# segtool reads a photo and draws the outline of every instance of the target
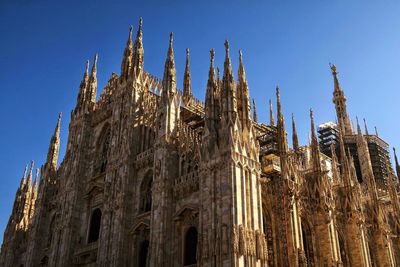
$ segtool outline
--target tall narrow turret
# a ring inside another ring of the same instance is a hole
[[[121,78],[126,80],[127,79],[130,72],[132,66],[133,54],[132,34],[133,29],[132,24],[129,29],[129,33],[127,43],[124,51],[123,58],[121,66]]]
[[[313,163],[313,171],[317,173],[321,173],[322,171],[322,169],[320,159],[320,152],[319,145],[316,134],[315,129],[313,114],[313,112],[311,108],[310,110],[311,130],[311,154]]]
[[[189,48],[187,48],[186,51],[186,60],[184,76],[183,87],[183,102],[185,106],[190,105],[190,103],[192,99],[192,91],[191,80],[190,65],[189,52]]]
[[[293,112],[292,115],[292,138],[293,148],[295,152],[299,152],[299,145],[298,136],[296,128],[296,126]]]
[[[368,188],[368,192],[374,205],[378,205],[378,201],[376,185],[373,172],[368,145],[366,139],[362,133],[358,118],[357,119],[357,150],[361,168],[361,171],[363,179],[366,183]]]
[[[217,86],[218,86],[215,72],[214,63],[214,59],[215,53],[212,48],[210,51],[210,65],[208,79],[206,92],[205,107],[205,123],[206,129],[211,133],[216,133],[217,127],[216,129],[218,117],[218,108],[219,108],[217,96]]]
[[[281,104],[280,97],[280,91],[278,85],[276,88],[277,112],[277,118],[278,138],[278,151],[280,155],[286,154],[288,151],[287,135],[286,134],[284,117],[283,117]]]
[[[240,49],[239,52],[239,61],[238,78],[236,90],[237,94],[237,108],[239,119],[241,123],[242,127],[249,127],[251,118],[251,110],[249,94],[248,83],[246,77],[245,72],[242,55],[242,51]]]
[[[339,127],[344,135],[349,135],[353,134],[353,130],[347,111],[346,102],[346,98],[344,92],[341,88],[338,80],[336,67],[333,63],[333,65],[331,65],[331,69],[334,81],[334,85],[333,102],[335,105]]]
[[[46,170],[51,170],[55,171],[57,166],[60,144],[60,126],[62,114],[60,111],[58,118],[56,126],[50,142],[47,158],[45,165]]]
[[[275,123],[273,111],[272,101],[273,100],[269,99],[269,112],[270,122],[270,126],[275,126]]]
[[[256,106],[256,101],[255,103],[254,97],[252,101],[253,103],[253,121],[257,123],[258,122],[258,118]]]
[[[76,106],[75,111],[77,111],[82,107],[84,106],[85,101],[87,93],[89,80],[89,60],[86,60],[86,66],[82,81],[81,81],[79,89],[78,97],[77,98],[77,102]]]
[[[221,108],[222,118],[225,123],[229,124],[229,121],[233,122],[236,119],[237,113],[236,95],[234,78],[229,53],[229,44],[227,40],[225,42],[225,49],[226,53],[225,57],[223,77],[222,79],[221,98]]]
[[[165,62],[164,73],[162,84],[162,91],[160,107],[157,112],[158,112],[157,118],[159,127],[158,128],[158,136],[160,137],[164,136],[166,138],[161,138],[159,139],[167,140],[171,134],[175,131],[178,118],[179,118],[179,100],[177,96],[176,77],[176,72],[174,59],[173,42],[173,35],[174,34],[170,33],[169,47],[168,50],[167,57]]]
[[[135,42],[133,50],[133,65],[132,69],[136,71],[135,75],[137,75],[143,70],[144,60],[144,56],[143,39],[143,35],[142,26],[143,22],[142,18],[140,18],[139,23],[139,25]]]
[[[90,76],[89,77],[88,88],[87,92],[87,96],[85,100],[85,104],[86,104],[88,109],[91,110],[96,102],[97,88],[97,65],[98,55],[97,53],[94,57],[94,60]]]

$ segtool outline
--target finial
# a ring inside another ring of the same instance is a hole
[[[228,54],[229,50],[229,43],[227,39],[226,39],[224,44],[225,46],[226,53]]]
[[[170,45],[172,48],[173,38],[173,32],[170,32],[170,40],[169,38]]]
[[[275,123],[273,111],[273,106],[272,101],[273,100],[269,99],[269,104],[270,120],[270,126],[275,126]]]
[[[297,132],[295,121],[294,115],[292,112],[292,139],[293,147],[296,152],[299,150],[299,144]]]
[[[363,135],[362,134],[362,133],[358,118],[358,116],[356,116],[357,128],[358,135],[359,134]]]
[[[142,17],[140,17],[139,22],[139,24],[137,32],[137,38],[136,42],[139,40],[137,39],[141,40],[142,34],[142,26],[143,20],[142,22]]]
[[[32,174],[32,172],[34,165],[34,160],[31,160],[30,169],[30,174]]]
[[[243,50],[239,49],[239,62],[242,62],[242,51]]]
[[[93,74],[97,71],[97,67],[98,53],[96,53],[94,57],[94,60],[92,68],[92,74]]]
[[[367,119],[363,118],[365,130],[365,135],[369,135],[368,129],[367,125],[366,120]]]
[[[133,27],[134,26],[130,25],[129,30],[129,36],[128,40],[130,40],[131,42],[132,38]]]
[[[87,76],[89,72],[89,61],[87,58],[86,62],[85,75],[86,76]]]
[[[376,126],[374,127],[375,131],[375,135],[378,137],[379,137],[377,127]]]
[[[313,126],[314,124],[313,111],[311,107],[309,111],[310,113],[310,118],[311,120]]]
[[[210,50],[210,61],[212,64],[213,66],[214,62],[215,52],[213,48]],[[218,70],[219,72],[219,67]]]
[[[26,177],[28,166],[28,164],[26,164],[23,175],[23,178],[27,178]]]
[[[190,52],[188,47],[187,49],[186,47],[186,56],[188,60],[189,56],[189,52]]]
[[[32,159],[31,163],[27,182],[28,187],[32,186],[31,185],[32,177],[32,173],[34,165],[34,161]]]
[[[333,64],[329,63],[329,65],[331,69],[333,75],[336,75],[337,73],[337,69],[335,64]]]
[[[256,122],[257,124],[258,120],[258,119],[256,107],[256,103],[254,99],[254,98],[252,99],[253,105],[253,118],[254,122]]]

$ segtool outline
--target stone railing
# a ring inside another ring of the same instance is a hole
[[[151,148],[139,153],[136,157],[136,167],[140,167],[139,168],[147,165],[153,162],[154,150],[155,149]]]
[[[174,188],[174,194],[175,198],[181,198],[199,190],[199,172],[197,171],[193,171],[185,175],[180,176],[179,178],[175,179]]]

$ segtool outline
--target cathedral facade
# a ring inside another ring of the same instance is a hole
[[[388,160],[385,188],[377,189],[367,141],[374,136],[363,132],[358,122],[355,131],[346,109],[346,97],[339,83],[335,65],[331,66],[334,81],[333,100],[338,120],[338,142],[331,144],[331,157],[321,153],[311,109],[310,114],[311,137],[307,145],[299,145],[294,118],[292,117],[293,147],[289,148],[278,87],[276,91],[276,118],[270,101],[270,123],[258,122],[255,101],[252,109],[241,51],[236,81],[231,66],[229,43],[225,42],[225,59],[222,78],[214,66],[214,50],[210,50],[210,65],[204,104],[192,95],[190,66],[188,49],[182,91],[177,89],[172,34],[170,38],[163,78],[158,78],[145,71],[142,24],[141,19],[135,40],[131,26],[121,66],[121,75],[113,74],[97,100],[96,55],[90,71],[88,61],[79,89],[76,105],[71,114],[66,152],[63,161],[58,165],[61,113],[50,143],[46,163],[33,175],[33,164],[24,172],[5,233],[0,256],[0,266],[160,266],[250,266],[367,266],[392,267],[400,265],[400,210],[398,193],[400,168],[396,157],[396,175]],[[355,142],[357,162],[347,146],[349,138]],[[356,164],[363,179],[357,179]]]

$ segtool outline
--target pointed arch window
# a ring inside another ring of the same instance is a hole
[[[91,217],[90,222],[88,237],[88,243],[92,243],[97,241],[99,238],[100,232],[101,220],[102,214],[100,209],[98,208],[96,208],[92,213]]]
[[[197,248],[198,234],[197,229],[193,226],[187,230],[185,237],[184,252],[184,266],[188,266],[193,265],[197,263]]]
[[[311,228],[310,228],[309,224],[302,220],[301,225],[302,225],[302,229],[303,245],[305,256],[307,260],[308,266],[315,266],[314,259],[314,252],[313,245]]]

